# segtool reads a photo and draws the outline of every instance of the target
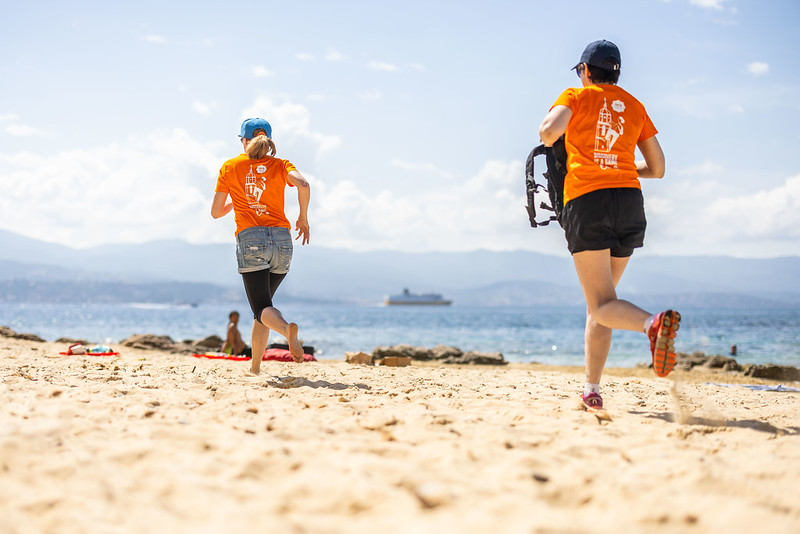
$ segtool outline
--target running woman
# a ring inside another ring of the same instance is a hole
[[[564,189],[564,208],[562,222],[567,242],[586,301],[585,350],[586,382],[582,399],[588,409],[603,409],[603,400],[600,394],[600,381],[610,348],[613,328],[644,332],[649,336],[653,367],[658,377],[668,376],[675,364],[674,339],[680,323],[680,314],[670,309],[654,315],[627,301],[617,298],[616,288],[635,248],[642,248],[646,226],[643,200],[639,178],[663,178],[665,170],[665,157],[656,136],[657,132],[642,103],[617,85],[621,63],[620,52],[614,43],[601,39],[587,45],[577,65],[573,67],[581,81],[583,87],[566,89],[554,103],[539,128],[540,139],[549,147],[563,134],[568,158]],[[635,148],[640,150],[643,160],[635,160]]]
[[[284,212],[284,193],[286,185],[296,187],[300,212],[294,228],[303,246],[311,241],[307,215],[310,198],[310,185],[288,160],[276,158],[271,125],[261,117],[244,120],[240,130],[240,137],[245,153],[225,162],[220,170],[210,213],[216,219],[234,211],[236,227],[236,254],[238,267],[254,318],[251,342],[252,350],[251,373],[258,376],[271,329],[286,337],[293,359],[298,363],[304,360],[302,345],[298,338],[298,324],[286,322],[280,311],[273,304],[273,298],[278,287],[289,271],[293,250],[291,226]]]

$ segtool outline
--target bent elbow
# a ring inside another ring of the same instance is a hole
[[[539,129],[539,135],[541,142],[547,146],[551,146],[555,140],[552,135],[549,128],[543,123]]]

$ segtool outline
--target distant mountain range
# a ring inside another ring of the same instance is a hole
[[[296,247],[292,270],[281,289],[280,299],[366,303],[380,303],[386,295],[408,288],[413,292],[439,292],[458,305],[583,306],[582,294],[570,258],[522,251],[504,252],[489,251],[414,253],[390,251],[357,252],[313,246]],[[233,243],[197,245],[171,239],[140,244],[105,245],[81,250],[31,239],[0,229],[0,301],[162,302],[175,303],[234,302],[245,300],[236,266]],[[729,257],[663,257],[636,255],[629,266],[617,292],[647,307],[675,306],[744,307],[800,307],[800,257],[765,259],[741,259]]]

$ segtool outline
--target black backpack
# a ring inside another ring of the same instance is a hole
[[[567,171],[567,156],[563,134],[551,147],[547,147],[542,144],[534,148],[529,155],[526,164],[526,190],[528,203],[526,207],[530,221],[531,227],[545,226],[555,219],[561,225],[561,215],[564,203],[563,198],[564,181]],[[548,219],[537,222],[535,208],[535,193],[543,190],[549,194],[550,204],[541,201],[539,208],[554,212]],[[537,183],[534,177],[534,158],[540,155],[545,155],[547,171],[542,174],[546,181],[546,185]]]

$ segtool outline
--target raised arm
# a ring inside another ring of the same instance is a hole
[[[636,164],[639,177],[644,178],[663,178],[665,171],[665,155],[655,135],[639,142],[637,145],[644,158],[644,161],[637,161]]]
[[[543,120],[539,128],[539,133],[541,141],[547,146],[551,146],[559,137],[565,133],[571,117],[572,113],[571,109],[562,105],[555,105],[548,113]]]
[[[297,188],[298,200],[300,211],[295,227],[298,233],[296,239],[302,238],[301,243],[304,245],[310,242],[310,230],[308,220],[308,208],[310,200],[310,186],[306,179],[297,171],[291,171],[288,175],[287,179],[289,183]]]

